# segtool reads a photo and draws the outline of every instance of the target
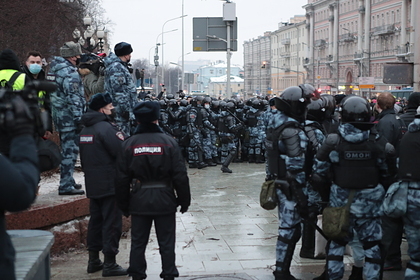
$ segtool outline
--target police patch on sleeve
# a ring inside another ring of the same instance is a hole
[[[117,132],[116,134],[117,138],[118,138],[123,141],[125,140],[124,134],[121,132]]]

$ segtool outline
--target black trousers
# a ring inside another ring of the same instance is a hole
[[[176,230],[175,212],[167,215],[158,215],[154,216],[150,215],[131,215],[131,222],[132,226],[131,233],[131,239],[130,264],[128,270],[129,276],[139,276],[143,278],[147,278],[146,271],[147,265],[145,257],[145,252],[149,239],[152,222],[154,222],[162,264],[162,271],[159,277],[163,278],[167,276],[178,277],[179,274],[175,264],[175,248]]]
[[[89,251],[101,251],[105,254],[114,255],[118,254],[119,243],[122,232],[122,212],[118,207],[116,201],[115,196],[109,196],[98,199],[90,199],[90,218],[88,226],[87,241],[87,247]]]
[[[383,232],[382,243],[384,252],[386,255],[385,261],[391,265],[401,264],[401,251],[400,247],[401,245],[404,228],[403,218],[391,218],[383,215],[382,220],[382,228]]]

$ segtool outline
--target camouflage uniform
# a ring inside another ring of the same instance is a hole
[[[135,123],[135,119],[132,110],[137,103],[137,96],[135,84],[127,68],[127,65],[118,57],[112,52],[104,61],[106,67],[105,70],[105,92],[109,93],[113,100],[113,106],[115,107],[116,113],[115,121],[122,131],[130,136],[133,129],[132,123]]]
[[[350,226],[348,236],[342,240],[332,240],[329,246],[327,259],[328,275],[330,280],[342,279],[344,272],[343,256],[346,244],[353,239],[353,232],[355,231],[365,250],[365,263],[363,271],[368,280],[379,279],[380,275],[380,269],[381,251],[379,245],[382,237],[382,233],[380,215],[381,215],[380,208],[385,192],[383,187],[380,183],[372,188],[356,189],[355,195],[352,203],[350,207]],[[338,128],[338,132],[345,141],[356,144],[367,141],[371,132],[361,130],[348,123],[343,123]],[[344,206],[347,202],[350,190],[349,188],[343,188],[333,182],[331,189],[329,207],[339,207]],[[331,166],[339,162],[339,152],[334,149],[327,155],[328,159],[324,161],[319,160],[318,153],[314,172],[322,176],[326,176]],[[378,169],[384,172],[387,172],[386,155],[382,155],[377,156],[376,163]],[[323,145],[324,146],[328,141],[328,137]],[[322,146],[319,151],[323,150]],[[378,139],[378,134],[375,139]]]
[[[301,218],[297,205],[297,201],[295,197],[288,199],[281,189],[276,189],[278,200],[278,211],[279,223],[278,238],[276,246],[276,270],[273,272],[277,280],[280,275],[290,275],[289,269],[295,247],[301,235]],[[306,178],[304,170],[305,162],[305,154],[308,144],[308,138],[303,130],[297,130],[299,141],[299,146],[301,151],[299,155],[292,157],[288,156],[287,147],[283,140],[275,139],[269,144],[268,139],[271,131],[279,127],[286,122],[297,122],[294,119],[289,117],[277,110],[271,110],[271,117],[267,122],[267,153],[275,154],[268,149],[272,145],[278,145],[280,150],[280,157],[285,163],[286,170],[293,174],[294,179],[305,194],[306,192]],[[268,178],[272,177],[269,171],[267,175]],[[286,178],[278,178],[282,180],[286,180]],[[273,168],[269,166],[270,170]]]
[[[60,167],[60,182],[59,191],[65,191],[74,187],[75,183],[73,176],[74,169],[79,150],[78,143],[78,133],[81,131],[77,131],[80,126],[81,117],[85,110],[86,102],[84,95],[84,89],[83,84],[76,67],[66,59],[61,57],[54,57],[50,69],[47,79],[56,83],[58,87],[56,92],[51,94],[52,116],[56,130],[59,132],[62,152],[62,161]]]
[[[190,140],[190,144],[188,148],[188,160],[190,168],[194,168],[198,167],[200,168],[205,167],[203,164],[203,148],[202,144],[203,140],[202,135],[200,130],[201,122],[200,113],[198,112],[199,108],[192,106],[187,113],[186,117],[187,123],[187,132],[189,136]]]
[[[209,165],[213,163],[212,160],[213,156],[215,153],[215,146],[213,140],[215,141],[215,137],[212,138],[212,132],[214,136],[215,127],[210,121],[210,115],[209,110],[201,106],[200,110],[201,110],[203,125],[203,143],[204,157],[206,161]]]

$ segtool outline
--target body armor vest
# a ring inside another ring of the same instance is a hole
[[[368,140],[361,143],[352,143],[345,141],[341,138],[340,143],[336,146],[336,150],[339,154],[339,162],[332,165],[334,177],[333,182],[342,188],[357,189],[373,188],[378,185],[380,176],[379,169],[377,165],[377,160],[380,155],[384,153],[384,151],[374,139],[376,135],[371,132]]]
[[[247,119],[247,123],[248,127],[255,127],[257,125],[258,121],[257,116],[258,118],[258,111],[256,112],[249,111],[246,117]]]
[[[228,127],[227,127],[225,122],[228,116],[229,118],[229,115],[228,115],[224,115],[226,116],[222,116],[219,118],[218,127],[219,132],[229,133],[230,131]]]

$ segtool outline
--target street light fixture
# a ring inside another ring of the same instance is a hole
[[[187,16],[188,15],[183,15],[181,16],[167,20],[163,25],[162,28],[162,43],[161,41],[162,47],[162,81],[164,84],[164,50],[163,46],[164,42],[164,38],[163,34],[165,33],[164,31],[164,27],[169,21],[173,21],[174,20],[183,18]]]

